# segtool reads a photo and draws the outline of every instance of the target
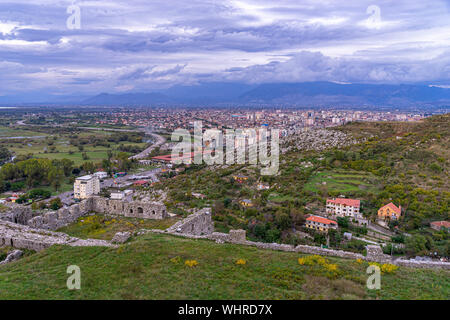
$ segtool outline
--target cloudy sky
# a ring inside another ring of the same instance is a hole
[[[32,91],[56,94],[92,94],[103,92],[149,91],[174,85],[213,81],[230,81],[251,83],[316,81],[321,80],[349,83],[424,83],[450,87],[450,0],[360,0],[356,1],[306,0],[97,0],[90,1],[28,0],[0,0],[0,96]]]

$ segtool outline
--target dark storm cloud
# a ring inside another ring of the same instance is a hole
[[[319,0],[223,0],[173,0],[169,1],[121,0],[73,1],[81,10],[81,29],[68,29],[66,23],[69,14],[65,11],[72,1],[43,0],[17,0],[0,2],[0,68],[7,68],[8,72],[0,75],[4,91],[20,91],[25,88],[61,92],[86,92],[134,90],[207,80],[221,80],[250,82],[327,80],[331,81],[393,83],[424,81],[439,83],[450,83],[448,54],[450,45],[449,1],[437,0],[424,1],[414,0],[365,0],[350,2]]]

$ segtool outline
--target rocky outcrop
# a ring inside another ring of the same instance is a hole
[[[19,257],[22,257],[23,253],[21,250],[15,250],[10,253],[9,253],[4,261],[0,262],[0,265],[12,262],[17,260],[21,258]]]
[[[119,232],[115,234],[115,235],[111,241],[113,243],[123,244],[124,243],[130,239],[131,235],[131,233],[129,232]]]

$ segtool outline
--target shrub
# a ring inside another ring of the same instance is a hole
[[[185,263],[185,265],[192,268],[193,267],[197,266],[198,264],[199,263],[195,260],[186,260]]]

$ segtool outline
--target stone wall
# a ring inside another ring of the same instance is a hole
[[[12,206],[11,210],[5,213],[0,214],[0,220],[2,220],[20,224],[27,224],[28,221],[38,214],[39,213],[34,213],[32,209],[28,206],[17,205],[13,207]]]
[[[39,216],[34,217],[27,222],[27,225],[33,228],[43,229],[50,230],[55,230],[68,225],[74,222],[79,218],[86,215],[91,212],[92,204],[92,199],[86,199],[77,204],[75,204],[67,208],[62,208],[57,211],[53,211],[45,213]]]
[[[74,222],[79,218],[94,212],[107,214],[146,219],[164,219],[169,217],[164,204],[153,202],[130,202],[119,200],[112,200],[100,197],[92,197],[69,207],[62,208],[56,211],[44,212],[34,212],[28,207],[20,206],[14,207],[11,211],[1,215],[0,219],[24,225],[28,225],[34,228],[49,230],[54,230],[68,225]]]
[[[113,246],[108,241],[91,239],[84,240],[68,236],[67,234],[30,228],[31,227],[0,220],[0,246],[9,246],[20,249],[28,249],[38,251],[40,251],[56,244],[74,246]]]
[[[113,200],[101,197],[91,197],[92,204],[91,211],[101,213],[105,213],[115,215],[121,215],[127,217],[139,218],[146,219],[164,219],[169,217],[165,205],[161,203],[153,202],[145,202],[133,201],[129,202],[120,200]]]
[[[168,227],[167,232],[172,233],[186,234],[193,235],[208,235],[212,234],[214,230],[214,226],[211,217],[211,208],[205,208],[195,213],[190,215],[186,218],[178,222],[169,228]]]
[[[225,243],[225,242],[257,247],[257,248],[289,252],[295,252],[337,257],[349,259],[359,259],[372,262],[385,263],[390,263],[400,266],[417,268],[450,269],[450,263],[440,262],[419,262],[400,259],[392,260],[390,256],[383,253],[382,248],[377,245],[369,245],[366,247],[367,255],[340,250],[331,249],[305,245],[299,245],[295,247],[293,245],[273,243],[254,242],[246,240],[246,230],[232,230],[228,233],[208,232],[213,229],[210,216],[207,223],[202,217],[210,215],[209,211],[202,211],[190,216],[171,227],[165,230],[152,230],[150,232],[170,234],[193,239],[206,239],[215,241],[218,243]],[[201,232],[203,226],[207,226],[206,232]]]

